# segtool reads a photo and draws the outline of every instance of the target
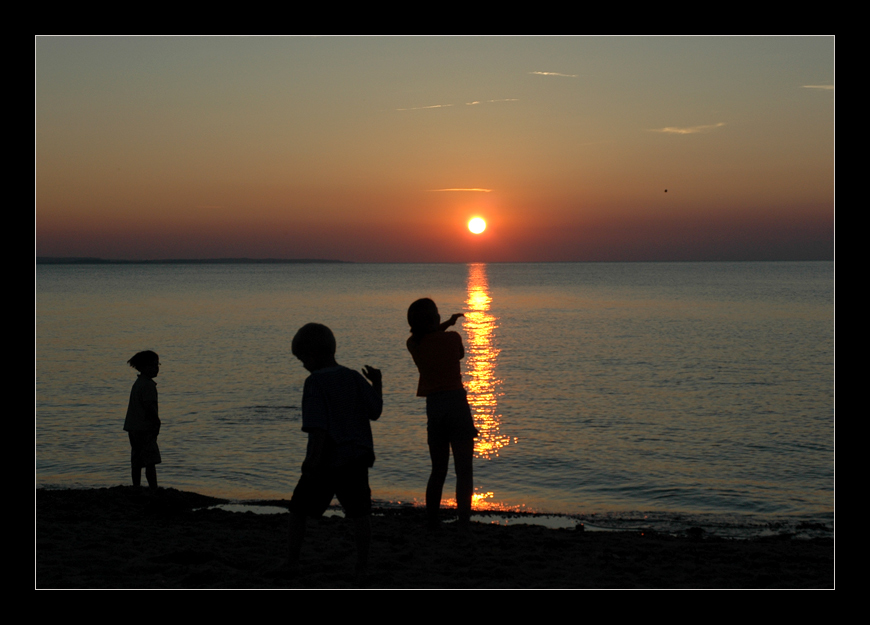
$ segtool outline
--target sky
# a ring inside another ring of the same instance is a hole
[[[817,260],[834,258],[834,37],[36,37],[35,42],[35,255],[116,259],[313,258],[368,262],[447,262]],[[475,235],[465,226],[473,216],[487,220],[487,230]]]

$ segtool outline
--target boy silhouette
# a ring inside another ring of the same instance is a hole
[[[360,577],[366,574],[371,533],[370,521],[371,493],[368,482],[368,470],[375,461],[370,421],[379,419],[382,409],[382,376],[379,370],[366,365],[362,371],[371,384],[359,373],[335,362],[336,341],[332,331],[325,325],[310,322],[298,331],[292,340],[292,352],[311,374],[304,383],[302,406],[302,430],[308,434],[307,453],[302,465],[302,474],[291,498],[290,544],[288,566],[292,574],[296,572],[308,516],[320,518],[335,494],[344,509],[347,517],[353,519],[357,552],[356,575]]]

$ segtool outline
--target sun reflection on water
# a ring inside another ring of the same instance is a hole
[[[494,500],[494,491],[488,491],[486,492],[475,492],[472,497],[472,509],[476,514],[483,511],[498,512],[533,512],[524,504],[510,504]],[[456,508],[456,498],[443,498],[441,504],[442,508]],[[421,501],[418,505],[424,505]]]
[[[494,334],[498,326],[498,318],[492,312],[485,263],[469,264],[465,318],[463,327],[467,335],[467,343],[465,364],[466,368],[465,376],[469,402],[479,434],[475,444],[475,457],[487,459],[498,455],[499,450],[510,443],[510,437],[500,432],[501,416],[498,410],[498,399],[501,395],[500,389],[501,381],[496,375],[496,366],[499,350],[495,345]]]

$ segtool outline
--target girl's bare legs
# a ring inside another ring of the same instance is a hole
[[[460,524],[467,524],[470,520],[472,505],[473,483],[473,466],[472,462],[474,443],[473,438],[469,440],[444,444],[430,445],[430,456],[432,463],[432,471],[428,482],[426,494],[426,507],[430,526],[437,526],[439,518],[440,503],[449,463],[450,449],[452,447],[456,477],[456,497],[459,520]]]
[[[454,467],[456,475],[456,497],[459,520],[460,524],[467,524],[470,520],[472,505],[473,483],[473,466],[472,462],[474,445],[474,439],[451,443],[454,459]]]
[[[450,443],[436,444],[430,443],[429,446],[432,469],[428,482],[426,492],[426,505],[429,527],[436,527],[439,521],[439,513],[443,487],[445,481],[448,468],[450,449]]]
[[[145,467],[145,473],[148,484],[151,489],[158,489],[156,470],[156,465],[152,464]]]

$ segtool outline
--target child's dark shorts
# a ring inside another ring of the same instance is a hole
[[[368,515],[371,511],[371,493],[368,482],[368,460],[353,461],[344,467],[304,472],[298,482],[289,505],[290,512],[319,519],[331,503],[333,496],[337,497],[348,518],[357,518]]]
[[[129,431],[128,433],[131,446],[131,463],[133,468],[141,468],[161,463],[162,460],[157,442],[158,431]]]
[[[441,391],[429,394],[426,398],[427,418],[427,440],[430,445],[466,441],[474,439],[478,436],[478,432],[474,425],[470,407],[467,400],[467,395],[464,389]]]

